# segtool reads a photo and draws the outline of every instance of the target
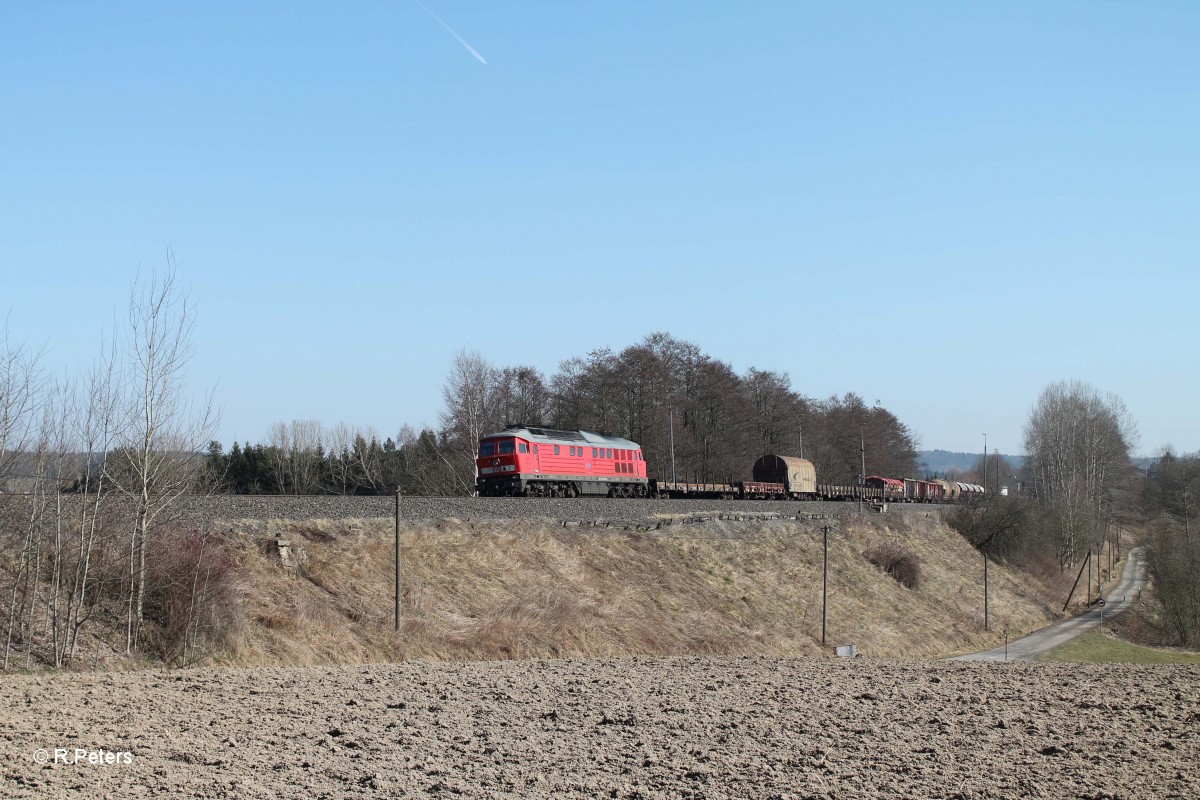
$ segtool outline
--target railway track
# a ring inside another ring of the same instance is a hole
[[[855,502],[719,500],[707,499],[514,498],[510,497],[451,497],[405,496],[401,502],[401,515],[408,520],[470,519],[545,519],[575,521],[653,522],[672,517],[702,514],[820,517],[838,516],[855,513],[859,507]],[[186,516],[192,519],[227,520],[391,518],[395,512],[395,496],[289,495],[211,495],[186,498]],[[27,519],[29,495],[0,495],[0,516],[12,519]],[[890,504],[889,512],[928,512],[933,506],[918,504]],[[112,498],[108,501],[111,507],[120,500]]]

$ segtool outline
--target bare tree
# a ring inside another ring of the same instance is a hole
[[[497,429],[501,423],[496,417],[496,394],[497,372],[479,353],[460,350],[456,355],[442,391],[445,407],[441,415],[442,429],[454,468],[455,491],[465,494],[473,492],[476,478],[475,456],[480,437]]]
[[[32,438],[36,435],[37,415],[41,402],[44,398],[45,382],[38,365],[38,354],[30,351],[28,347],[10,342],[7,325],[0,330],[0,489],[8,477],[14,464],[26,451]]]
[[[116,376],[115,350],[109,347],[102,354],[97,366],[88,374],[82,397],[74,389],[70,395],[70,408],[66,417],[74,427],[68,439],[81,455],[81,463],[77,465],[78,509],[71,525],[76,544],[73,574],[66,590],[64,620],[65,632],[61,647],[56,654],[56,665],[73,660],[77,654],[80,631],[90,615],[89,592],[94,554],[107,538],[105,522],[106,500],[109,494],[104,470],[95,467],[105,463],[114,443],[117,431],[118,395]]]
[[[1149,564],[1154,580],[1156,595],[1163,608],[1166,626],[1177,638],[1177,643],[1189,646],[1200,644],[1200,582],[1196,579],[1200,566],[1200,537],[1196,533],[1196,505],[1200,492],[1200,454],[1177,456],[1168,448],[1153,466],[1143,487],[1143,509],[1147,516],[1147,528],[1150,532]]]
[[[321,487],[321,472],[324,459],[326,434],[320,420],[311,419],[307,420],[293,420],[289,425],[280,421],[272,426],[268,438],[273,470],[281,493],[289,493],[297,495],[314,493]]]
[[[971,469],[960,475],[960,479],[967,482],[983,485],[989,494],[997,494],[1002,486],[1008,485],[1017,472],[1009,460],[999,452],[989,452],[985,461],[982,454],[975,462]]]
[[[370,426],[364,427],[352,426],[340,421],[329,432],[329,445],[325,462],[330,488],[342,494],[374,494],[383,490],[386,480],[383,453],[376,430]]]
[[[425,429],[418,432],[406,425],[400,431],[397,438],[401,462],[399,485],[406,494],[429,495],[445,495],[460,488],[454,464],[449,457],[449,447],[433,430]]]
[[[346,422],[339,422],[330,429],[328,436],[328,454],[326,460],[329,484],[335,490],[344,495],[352,493],[354,482],[352,462],[351,446],[355,438],[355,432]]]
[[[549,393],[542,374],[533,367],[524,366],[504,368],[495,375],[495,417],[503,423],[545,424],[549,406]]]
[[[1104,534],[1105,521],[1112,512],[1118,486],[1128,478],[1130,467],[1129,452],[1136,439],[1136,428],[1124,404],[1114,395],[1103,397],[1092,386],[1076,381],[1052,384],[1043,390],[1025,426],[1026,468],[1034,493],[1050,512],[1059,564],[1062,569],[1075,563],[1085,548],[1099,542]]]
[[[383,449],[379,442],[377,431],[371,426],[361,429],[356,429],[353,447],[350,453],[353,488],[357,493],[377,493],[384,490],[386,481],[386,471],[383,456]]]
[[[179,286],[171,260],[166,274],[137,282],[131,287],[122,353],[125,358],[124,410],[117,451],[107,462],[109,479],[132,504],[133,518],[129,540],[130,577],[126,637],[126,653],[136,648],[142,625],[146,586],[146,569],[151,537],[171,517],[185,495],[194,489],[204,471],[199,455],[211,439],[216,420],[211,398],[193,407],[185,390],[184,372],[192,352],[195,310]]]
[[[38,423],[46,398],[44,381],[38,366],[38,357],[25,346],[11,343],[6,325],[0,332],[0,489],[6,489],[13,472],[18,469],[23,473],[24,482],[36,484],[46,460]],[[41,550],[36,537],[43,503],[35,496],[30,503],[28,513],[20,516],[21,524],[16,526],[16,509],[12,509],[13,526],[4,528],[2,542],[8,557],[0,562],[8,567],[9,597],[3,669],[7,670],[14,639],[22,638],[28,629],[33,607],[32,597],[36,592]]]

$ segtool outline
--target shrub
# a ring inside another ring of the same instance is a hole
[[[226,645],[237,626],[238,588],[236,564],[221,536],[200,531],[169,528],[162,531],[151,543],[150,556],[147,560],[147,576],[144,618],[153,627],[144,644],[146,650],[168,662],[177,665],[192,663],[202,658],[208,650]]]
[[[868,560],[907,588],[914,589],[919,586],[921,569],[919,558],[898,542],[883,542],[865,553]]]

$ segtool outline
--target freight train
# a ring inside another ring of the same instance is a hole
[[[944,502],[984,491],[982,486],[952,481],[931,481],[868,476],[860,484],[846,485],[819,483],[813,463],[793,456],[765,455],[754,462],[751,481],[667,481],[649,477],[640,445],[627,439],[580,430],[571,431],[520,425],[481,437],[477,460],[477,494],[481,496],[610,497],[624,498],[675,497],[729,499],[862,500],[877,502]]]

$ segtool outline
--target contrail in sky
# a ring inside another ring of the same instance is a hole
[[[482,64],[487,64],[487,60],[469,44],[440,17],[419,0],[413,1],[437,21]]]

